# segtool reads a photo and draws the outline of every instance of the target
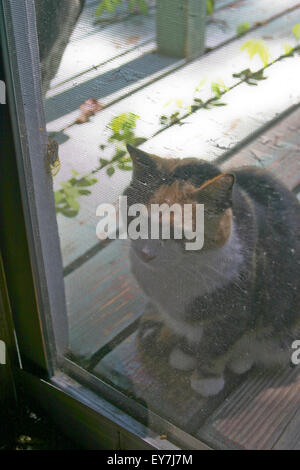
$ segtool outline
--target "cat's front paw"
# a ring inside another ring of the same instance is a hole
[[[199,373],[195,371],[192,375],[190,381],[192,389],[204,397],[208,397],[217,395],[224,388],[225,382],[223,376],[207,377],[202,377]]]

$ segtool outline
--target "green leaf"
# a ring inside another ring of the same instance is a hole
[[[252,74],[251,70],[248,68],[246,69],[245,69],[238,73],[232,73],[233,77],[237,78],[241,78],[244,79],[251,76]]]
[[[136,4],[136,0],[130,0],[128,5],[129,7],[129,9],[132,13],[134,10],[134,8]]]
[[[113,13],[115,10],[118,4],[122,4],[122,0],[102,0],[96,9],[94,14],[96,18],[97,17],[100,17],[105,10],[110,13]]]
[[[129,9],[132,13],[134,10],[135,6],[138,6],[139,9],[143,14],[147,14],[148,10],[148,8],[146,0],[130,0],[128,5],[129,7]]]
[[[139,116],[135,114],[130,112],[131,113],[123,113],[118,116],[117,116],[110,121],[109,126],[115,134],[117,134],[122,130],[127,129],[131,129],[136,127],[136,120],[139,119]]]
[[[122,142],[124,139],[124,134],[122,135],[118,133],[114,133],[108,140],[111,142],[117,141]]]
[[[127,165],[121,162],[119,163],[117,164],[119,165],[117,165],[120,170],[127,171],[131,171],[132,169],[132,165]]]
[[[256,81],[263,80],[265,80],[267,77],[264,76],[264,69],[259,70],[256,72],[252,72],[249,68],[235,74],[233,74],[233,77],[238,78],[245,81],[247,84],[252,85],[257,85]]]
[[[70,198],[77,197],[79,193],[79,192],[78,188],[74,187],[72,187],[64,190],[66,197],[72,197]]]
[[[148,6],[147,5],[146,0],[138,0],[138,5],[140,10],[143,14],[147,14],[148,10]]]
[[[237,30],[236,30],[238,35],[240,35],[244,34],[248,31],[250,26],[248,22],[243,22],[245,23],[242,23],[237,26]]]
[[[55,203],[56,207],[56,212],[61,213],[68,217],[73,217],[77,215],[80,208],[80,204],[77,198],[82,195],[88,195],[92,192],[84,188],[87,186],[90,186],[96,183],[98,180],[97,178],[93,178],[90,174],[85,175],[78,180],[79,173],[72,169],[73,177],[68,180],[61,183],[62,189],[54,192]]]
[[[113,132],[117,134],[122,128],[127,118],[127,115],[124,113],[114,118],[110,121],[109,126],[112,130]]]
[[[180,117],[180,113],[179,112],[175,112],[173,113],[172,113],[170,117],[171,123],[174,123],[178,121]]]
[[[128,144],[135,145],[135,136],[133,132],[130,132],[124,131],[124,133],[122,137],[122,140],[124,144]]]
[[[212,105],[215,106],[226,106],[227,104],[223,102],[215,101],[217,102],[212,102]]]
[[[247,41],[241,46],[241,51],[245,50],[247,51],[250,58],[251,59],[257,54],[260,58],[264,66],[268,65],[270,57],[270,53],[268,48],[262,40],[251,39]]]
[[[203,104],[203,100],[199,98],[194,98],[194,102],[199,103],[197,104],[202,105]]]
[[[118,148],[117,149],[114,156],[113,155],[112,161],[114,161],[118,160],[126,155],[128,153],[125,150]]]
[[[294,25],[292,29],[292,31],[297,40],[300,39],[300,23],[299,23],[295,25]]]
[[[190,108],[190,114],[196,111],[202,107],[201,105],[195,104],[193,105],[191,105]]]
[[[69,217],[74,217],[78,214],[78,210],[75,210],[69,207],[70,206],[66,206],[62,208],[56,208],[56,212],[58,213],[62,213],[65,216],[71,218]]]
[[[179,109],[180,107],[180,110],[183,106],[183,101],[180,99],[176,99],[175,102]]]
[[[199,83],[196,87],[195,90],[195,92],[197,92],[203,87],[207,80],[207,79],[205,76]]]
[[[109,163],[109,160],[102,158],[99,159],[99,160],[101,167],[101,168],[105,166]]]
[[[228,91],[228,87],[227,87],[224,82],[220,77],[217,82],[212,82],[211,87],[212,92],[219,98],[223,92]]]
[[[80,195],[87,195],[91,194],[91,191],[89,190],[83,189],[79,189],[78,191]]]
[[[106,1],[104,0],[101,2],[100,3],[95,11],[94,16],[96,17],[100,17],[106,8]]]
[[[78,201],[73,197],[69,196],[66,196],[66,201],[67,203],[73,210],[78,211],[79,211],[80,207],[80,205]]]
[[[60,190],[58,190],[54,192],[55,205],[56,204],[57,204],[61,203],[64,199],[64,195],[62,191]]]
[[[106,172],[109,177],[111,177],[115,172],[115,168],[111,166],[107,168]]]
[[[284,48],[285,55],[290,55],[293,50],[293,48],[290,44],[286,43],[285,42],[283,46]]]
[[[77,182],[77,186],[82,187],[87,186],[91,186],[97,183],[98,179],[96,178],[84,177],[80,179],[82,180],[78,180]]]
[[[209,16],[213,16],[212,15],[214,11],[214,6],[215,0],[207,0],[206,3],[206,7],[207,13]]]
[[[254,73],[251,74],[253,75],[248,78],[252,78],[256,80],[265,80],[267,77],[264,76],[264,70],[262,70],[264,69],[260,70]]]
[[[97,178],[89,178],[88,180],[89,184],[88,185],[90,186],[95,184],[99,181],[98,180]]]
[[[71,184],[70,180],[63,182],[61,182],[61,187],[65,190],[71,187],[72,187],[72,182]]]
[[[218,97],[220,97],[221,93],[220,87],[219,87],[218,83],[214,82],[212,82],[211,87],[212,92]]]
[[[115,0],[106,0],[106,10],[110,13],[114,12],[114,11],[116,7],[118,2]]]

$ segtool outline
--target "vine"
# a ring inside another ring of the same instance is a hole
[[[118,6],[123,4],[123,0],[102,0],[97,7],[95,11],[94,16],[97,18],[101,17],[104,12],[113,13],[116,9]],[[148,14],[148,6],[146,0],[127,0],[128,8],[130,13],[132,13],[136,11],[138,11],[144,14]]]
[[[98,147],[103,151],[108,143],[115,143],[114,154],[110,160],[102,157],[99,158],[99,165],[89,173],[82,176],[76,170],[72,170],[72,177],[67,181],[60,183],[61,188],[54,192],[56,212],[62,214],[67,217],[73,217],[77,215],[80,208],[80,204],[78,200],[79,196],[86,196],[92,194],[88,188],[99,181],[94,175],[105,168],[108,176],[111,177],[115,172],[116,168],[123,171],[132,171],[131,160],[127,153],[126,147],[127,143],[136,146],[141,145],[146,139],[136,136],[135,132],[136,122],[140,117],[133,113],[124,113],[112,119],[108,125],[112,132],[107,143]]]
[[[98,20],[102,16],[105,11],[108,13],[114,13],[117,7],[122,5],[125,0],[101,0],[97,7],[95,11],[94,15]],[[139,12],[143,14],[147,14],[149,8],[146,0],[126,0],[127,2],[129,13]],[[215,0],[206,0],[206,8],[208,16],[212,16],[214,11],[215,5]]]
[[[70,179],[60,184],[61,188],[54,193],[57,212],[69,217],[77,216],[80,208],[79,197],[91,194],[91,191],[87,188],[97,183],[98,179],[94,175],[104,169],[109,177],[113,176],[116,170],[132,171],[132,163],[126,149],[127,144],[138,146],[148,139],[135,135],[136,121],[141,118],[132,112],[119,114],[108,123],[111,133],[106,143],[98,147],[103,151],[110,142],[114,144],[114,153],[111,159],[100,157],[98,166],[89,173],[82,176],[74,170]],[[262,40],[252,39],[245,42],[241,47],[241,51],[246,51],[251,59],[257,54],[264,66],[254,72],[249,68],[233,74],[239,81],[228,87],[221,78],[211,83],[210,88],[213,95],[206,100],[201,99],[201,90],[208,79],[203,78],[194,90],[193,102],[185,106],[180,98],[174,99],[165,104],[166,108],[172,103],[178,107],[169,115],[163,114],[160,118],[161,127],[154,135],[158,134],[167,128],[175,124],[180,124],[183,119],[200,109],[209,109],[213,107],[227,105],[221,99],[226,93],[243,83],[256,87],[260,81],[267,79],[264,73],[266,69],[275,63],[292,56],[300,51],[299,43],[294,47],[287,43],[283,44],[284,53],[272,61],[268,47]],[[300,23],[291,28],[296,39],[300,40]]]

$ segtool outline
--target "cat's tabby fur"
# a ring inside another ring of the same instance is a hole
[[[226,367],[241,375],[255,364],[289,366],[295,329],[300,318],[300,205],[295,195],[264,170],[248,167],[239,168],[224,174],[213,164],[198,159],[163,159],[129,146],[129,151],[133,161],[134,171],[131,183],[125,192],[128,198],[128,205],[135,203],[149,204],[153,203],[204,203],[205,213],[205,237],[203,249],[196,251],[186,251],[182,240],[131,240],[130,258],[132,271],[149,302],[140,323],[139,338],[141,346],[151,354],[158,352],[169,355],[169,363],[174,368],[191,371],[191,387],[204,396],[217,394],[224,387],[224,374]]]

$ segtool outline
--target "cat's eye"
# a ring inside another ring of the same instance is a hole
[[[299,68],[300,0],[212,0],[1,0],[0,5],[0,108],[2,113],[0,149],[0,411],[10,408],[2,400],[2,391],[11,401],[15,392],[27,405],[41,407],[78,445],[86,448],[175,450],[216,448],[253,449],[300,448],[300,404],[299,393],[300,217],[299,112],[300,94]],[[181,208],[183,200],[198,203],[200,188],[205,189],[206,243],[197,250],[184,230],[181,239],[150,239],[150,218],[139,216],[141,200],[164,201],[168,192]],[[132,182],[134,158],[138,153],[153,163]],[[122,212],[129,200],[137,204],[135,215],[130,214],[122,227]],[[15,382],[8,394],[6,384],[11,364]],[[25,446],[27,431],[18,431],[19,444]]]

